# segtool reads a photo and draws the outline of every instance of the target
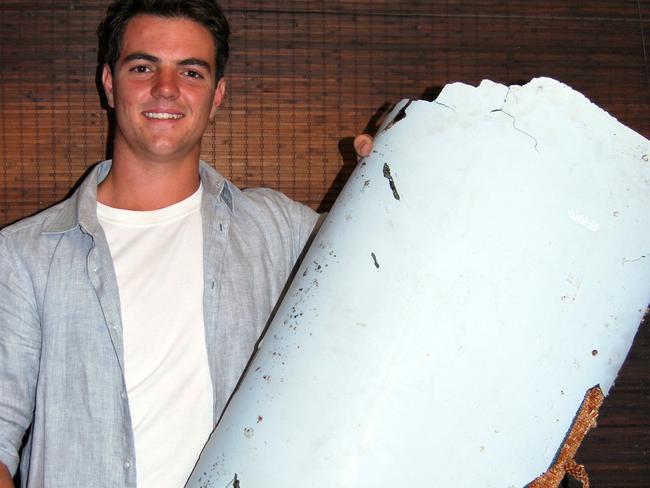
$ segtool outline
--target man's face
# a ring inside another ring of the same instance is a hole
[[[129,21],[124,31],[121,51],[113,72],[105,65],[103,71],[103,82],[108,102],[115,110],[117,124],[115,136],[115,155],[125,158],[153,161],[174,161],[190,158],[197,162],[200,155],[200,144],[203,133],[222,101],[225,88],[224,80],[216,81],[215,51],[213,40],[208,30],[197,22],[182,18],[166,18],[150,15],[138,15]]]

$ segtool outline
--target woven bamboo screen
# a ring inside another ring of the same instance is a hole
[[[371,129],[387,106],[403,98],[432,97],[449,81],[462,81],[476,85],[483,77],[508,84],[525,82],[538,75],[552,76],[574,87],[646,137],[650,135],[650,84],[647,52],[650,48],[650,2],[637,0],[546,0],[456,0],[432,1],[402,0],[262,1],[224,0],[223,4],[233,27],[232,58],[227,70],[227,100],[204,139],[203,157],[240,186],[271,186],[322,211],[328,209],[355,163],[351,142],[352,135]],[[0,226],[29,214],[62,198],[90,164],[106,157],[110,126],[99,102],[95,81],[96,55],[95,29],[108,2],[100,0],[0,0]],[[600,428],[591,433],[578,458],[589,465],[594,487],[650,486],[650,337],[647,326],[642,328],[628,363],[601,414]]]

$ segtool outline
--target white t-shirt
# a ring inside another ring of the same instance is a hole
[[[178,488],[184,485],[213,427],[213,394],[206,349],[203,313],[203,248],[200,206],[203,190],[201,186],[193,195],[174,205],[154,211],[132,211],[112,208],[98,203],[97,214],[106,236],[114,263],[119,290],[123,330],[125,377],[135,442],[137,481],[139,488]]]

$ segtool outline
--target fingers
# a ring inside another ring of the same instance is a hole
[[[359,134],[354,140],[353,144],[358,157],[364,157],[369,155],[372,150],[373,144],[373,139],[370,135],[366,134]]]

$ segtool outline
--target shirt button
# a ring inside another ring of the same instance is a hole
[[[124,466],[127,470],[128,469],[131,467],[131,462],[127,460],[127,461],[124,462]]]
[[[122,399],[126,399],[127,397],[127,396],[126,392],[122,391],[120,394],[120,396]]]

